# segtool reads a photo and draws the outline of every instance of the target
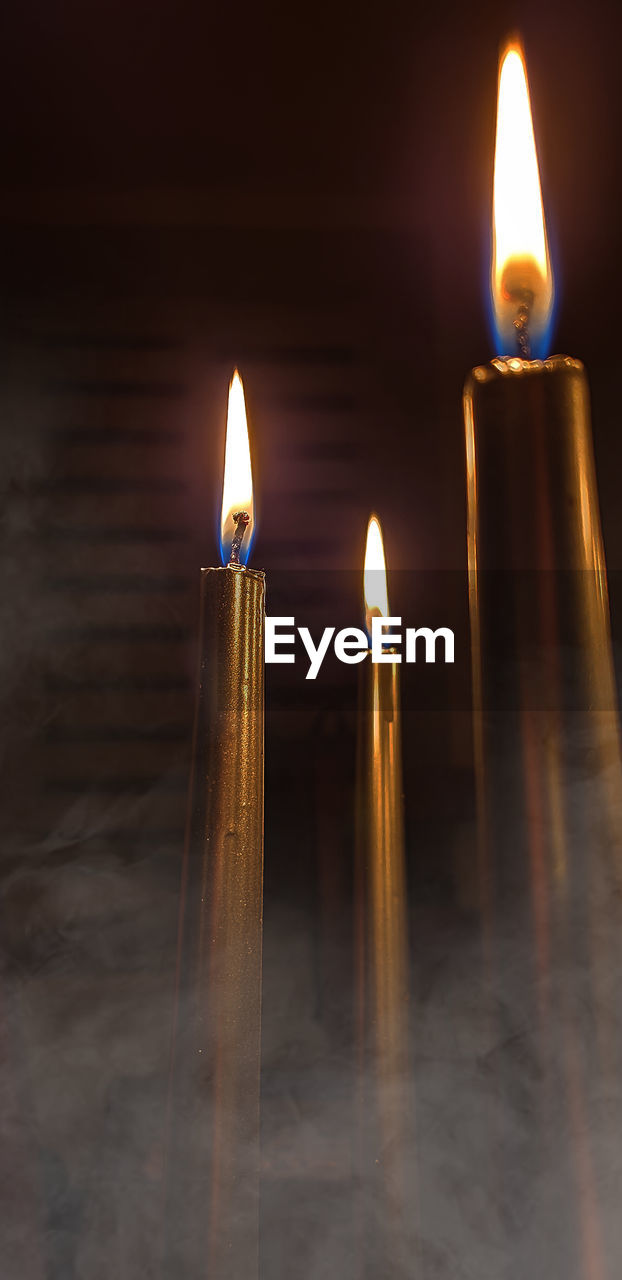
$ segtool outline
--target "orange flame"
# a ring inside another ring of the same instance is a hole
[[[366,628],[371,634],[371,620],[373,616],[389,617],[389,607],[385,558],[381,525],[376,515],[371,514],[368,525],[364,565],[364,598],[366,613]]]
[[[529,333],[536,346],[545,341],[553,307],[554,287],[549,256],[526,68],[522,49],[516,41],[506,46],[500,61],[493,192],[493,245],[491,279],[491,290],[497,333],[504,354],[514,354],[517,347],[516,321],[519,307],[527,307]]]
[[[230,548],[235,531],[234,514],[244,510],[250,518],[244,535],[242,560],[246,561],[254,527],[254,502],[249,438],[243,385],[239,373],[235,370],[229,387],[221,523],[221,546],[224,562],[226,551]]]

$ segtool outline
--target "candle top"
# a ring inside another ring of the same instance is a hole
[[[574,357],[558,354],[550,356],[545,359],[527,360],[516,357],[496,357],[488,364],[475,367],[471,372],[467,381],[473,380],[479,383],[492,382],[500,378],[510,378],[514,376],[536,376],[541,374],[556,373],[570,369],[580,373],[584,371],[583,363]]]

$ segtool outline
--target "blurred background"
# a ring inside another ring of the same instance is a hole
[[[585,360],[591,383],[597,465],[615,637],[622,633],[620,362],[622,339],[620,12],[615,3],[428,5],[250,5],[24,2],[3,14],[0,89],[0,385],[2,786],[2,1108],[5,1280],[155,1276],[153,1230],[160,1207],[162,1114],[169,1046],[179,883],[195,679],[199,566],[216,563],[227,388],[235,364],[245,378],[259,516],[251,563],[268,571],[268,612],[295,615],[300,626],[361,625],[363,537],[372,508],[383,520],[393,608],[410,625],[453,625],[457,665],[450,671],[404,670],[405,791],[410,905],[420,1028],[418,1089],[421,1277],[549,1276],[576,1256],[575,1224],[553,1256],[536,1240],[553,1202],[565,1222],[564,1194],[547,1168],[531,1234],[517,1209],[511,1169],[520,1162],[529,1097],[509,1090],[499,1125],[510,1171],[494,1200],[478,1181],[481,1153],[476,1113],[457,1101],[461,1082],[488,1089],[490,1065],[469,1012],[474,801],[469,694],[462,385],[468,368],[492,356],[486,289],[498,46],[518,26],[524,38],[559,305],[553,347]],[[266,1277],[346,1275],[353,1182],[348,1114],[352,1028],[352,851],[357,672],[327,661],[316,683],[305,685],[302,666],[267,670],[264,1052],[263,1259]],[[613,1156],[599,1189],[614,1239]],[[509,1037],[521,1079],[531,1078],[524,1043]]]

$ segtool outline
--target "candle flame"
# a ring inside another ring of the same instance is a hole
[[[526,68],[522,47],[513,40],[506,47],[500,59],[493,191],[493,244],[491,278],[491,292],[499,354],[513,355],[522,353],[518,340],[521,306],[528,336],[535,353],[544,355],[553,305],[554,287],[549,256]]]
[[[234,517],[238,512],[246,512],[249,518],[240,551],[240,562],[247,563],[254,527],[253,487],[250,450],[244,392],[242,381],[236,368],[229,387],[221,522],[221,551],[223,563],[227,562],[236,528]]]
[[[366,625],[368,633],[371,634],[371,621],[373,616],[389,617],[389,609],[385,558],[381,526],[377,515],[371,514],[368,525],[364,565],[364,598],[366,613]]]

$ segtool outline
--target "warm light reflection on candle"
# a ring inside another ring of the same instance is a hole
[[[493,194],[493,243],[491,281],[492,301],[500,355],[517,354],[517,314],[520,306],[527,307],[529,335],[536,354],[544,355],[553,305],[554,287],[549,257],[525,60],[520,45],[513,42],[506,47],[500,61]]]
[[[359,1044],[362,1076],[359,1085],[361,1151],[367,1151],[366,1177],[373,1166],[382,1210],[383,1234],[373,1242],[383,1260],[389,1247],[399,1250],[404,1245],[406,1225],[412,1218],[412,1183],[407,1180],[407,1146],[411,1141],[412,1105],[408,1037],[408,985],[407,906],[404,839],[399,664],[391,660],[384,665],[367,661],[361,669],[361,694],[358,753],[357,909]],[[390,616],[382,527],[374,514],[368,523],[363,578],[367,630],[371,631],[372,618]]]
[[[372,515],[369,520],[367,534],[364,567],[364,597],[366,613],[366,625],[368,633],[371,633],[371,620],[373,616],[389,617],[389,608],[385,558],[381,527],[377,517]]]
[[[221,523],[221,551],[223,563],[227,562],[235,531],[234,515],[240,512],[246,512],[249,518],[240,553],[240,561],[246,564],[252,540],[254,525],[253,485],[247,420],[243,384],[237,369],[230,383],[228,404]]]

